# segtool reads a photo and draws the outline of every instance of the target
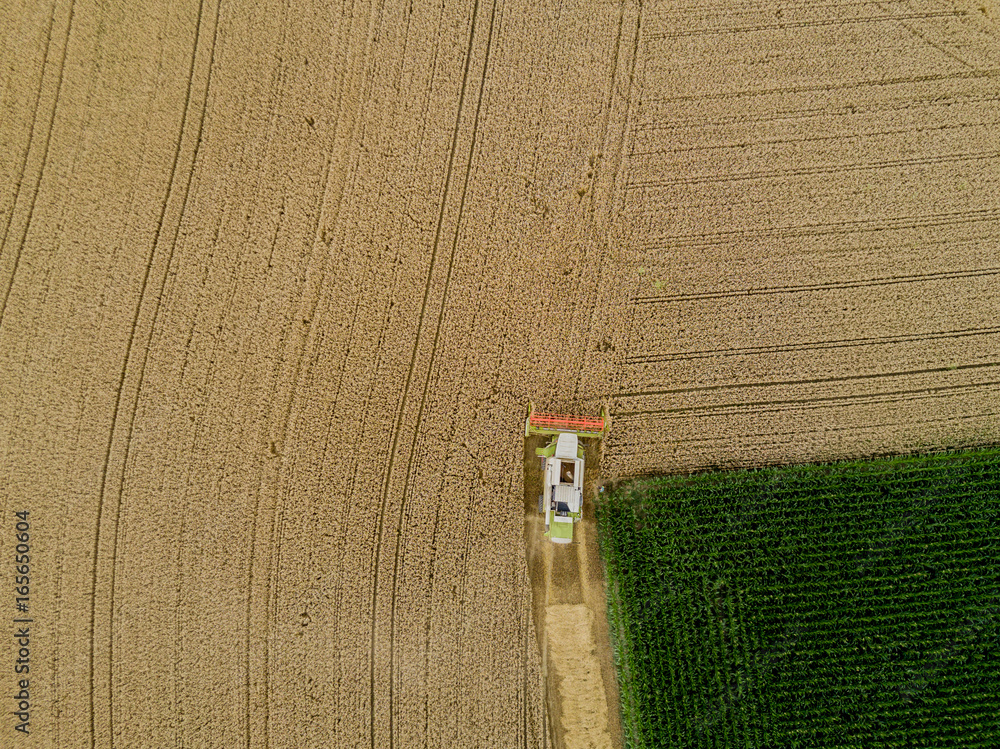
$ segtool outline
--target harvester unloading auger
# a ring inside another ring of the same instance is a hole
[[[572,541],[574,524],[582,518],[584,461],[584,447],[578,442],[581,437],[599,439],[604,436],[607,426],[606,410],[602,408],[601,417],[595,418],[535,412],[533,404],[529,404],[529,411],[525,424],[525,436],[538,435],[554,436],[548,445],[535,451],[542,460],[543,480],[543,492],[539,497],[538,511],[544,515],[546,529],[544,535],[553,542],[567,544]]]

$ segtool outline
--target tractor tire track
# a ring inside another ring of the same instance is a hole
[[[245,728],[242,745],[249,749],[251,741],[252,713],[250,705],[251,687],[251,651],[250,638],[252,618],[250,613],[252,601],[255,538],[260,507],[260,475],[258,475],[257,490],[254,500],[255,504],[250,527],[250,553],[245,586],[246,598],[243,647],[239,659],[242,664],[244,691],[242,714]],[[251,231],[257,217],[262,200],[263,183],[258,183],[254,193],[255,199],[244,229],[242,246],[249,246],[251,239]],[[278,237],[285,225],[286,203],[283,197],[273,235],[270,239],[270,255],[273,259]],[[273,136],[280,126],[276,118],[276,110],[272,105],[272,113],[269,119],[268,132],[262,152],[266,153]],[[179,615],[175,622],[175,661],[179,662],[183,647],[181,637],[182,623]],[[283,83],[280,71],[271,82],[269,101],[276,102]],[[175,611],[181,612],[182,586],[178,583],[175,600]],[[235,272],[226,308],[231,307],[237,284]],[[176,680],[174,698],[177,711],[180,715],[182,700],[176,689]],[[284,28],[280,43],[282,58],[287,50]],[[179,544],[175,568],[182,571],[181,548]],[[219,226],[210,245],[216,246],[219,234]],[[187,354],[193,350],[189,344],[185,349],[185,367],[187,363]],[[258,158],[257,171],[261,170],[264,156]],[[260,315],[262,303],[258,302],[256,315]],[[226,212],[224,207],[220,213],[219,224]],[[179,537],[183,539],[183,515]],[[238,257],[234,262],[234,267],[238,266],[240,261]],[[198,429],[196,428],[193,443],[197,440]],[[241,377],[240,390],[244,387],[244,381]],[[182,740],[179,734],[176,740],[180,744]],[[192,322],[191,334],[196,324]],[[287,19],[288,3],[285,7]],[[216,360],[213,352],[212,363]],[[227,318],[224,311],[222,319]]]
[[[31,110],[31,123],[21,159],[14,182],[9,211],[0,238],[0,263],[6,264],[4,256],[14,218],[17,211],[39,120],[39,110],[45,85],[53,43],[53,30],[59,2],[54,0],[45,30],[44,50],[38,72],[38,81]],[[70,1],[55,92],[51,105],[43,150],[26,220],[0,300],[0,329],[2,329],[5,312],[18,270],[44,174],[61,91],[72,25],[75,2]],[[61,621],[62,605],[64,593],[63,580],[60,574],[57,582],[55,599],[58,625]],[[61,574],[64,564],[64,546],[60,543],[56,557],[56,569]],[[58,695],[60,689],[60,673],[57,668],[53,673],[54,688]],[[56,745],[60,740],[60,721],[53,722],[53,732]],[[57,659],[61,644],[56,639],[55,650]],[[58,701],[55,706],[58,715]]]
[[[263,474],[256,488],[251,524],[246,606],[244,613],[244,664],[243,713],[246,726],[243,747],[249,749],[254,735],[251,698],[254,692],[252,680],[253,671],[251,642],[255,609],[253,597],[255,560],[258,554],[258,521],[261,516],[265,479]],[[340,232],[342,227],[338,220],[349,177],[356,172],[359,153],[357,134],[363,128],[357,115],[350,117],[345,139],[351,162],[336,182],[336,199],[331,224]],[[312,212],[316,217],[310,234],[314,246],[320,238],[327,247],[343,237],[326,235],[324,207],[331,179],[332,155],[326,154],[321,181]],[[372,52],[378,36],[377,30],[382,16],[383,3],[379,3],[378,10],[370,9],[368,28],[364,31],[365,46],[360,60],[367,63],[362,78],[362,102],[369,100],[374,59]],[[335,88],[336,107],[331,120],[336,124],[332,141],[336,141],[349,92],[349,67],[339,65]],[[271,442],[271,450],[288,435],[296,387],[301,376],[303,349],[297,355],[294,367],[292,395],[286,404],[279,438]],[[339,60],[347,56],[354,33],[354,13],[347,17],[346,29],[339,36],[335,59]],[[275,591],[272,566],[265,595],[267,627],[274,621],[273,611]],[[261,709],[265,744],[270,741],[270,712],[266,699]],[[347,344],[348,354],[354,335],[355,326],[360,319],[359,312],[361,297],[355,299],[355,310]],[[265,694],[268,688],[270,657],[269,645],[265,642],[263,678]],[[271,242],[272,257],[277,247],[277,240],[282,226],[280,221]],[[317,295],[308,320],[313,321],[319,300]],[[288,347],[287,329],[282,338],[282,350]],[[356,484],[357,465],[349,483],[350,488]],[[274,521],[264,538],[273,538]],[[344,373],[341,367],[341,378],[338,384],[338,398]],[[273,127],[281,127],[276,120]],[[273,405],[267,410],[270,416]],[[369,388],[368,399],[372,396]]]
[[[479,75],[479,90],[472,120],[468,152],[465,158],[465,171],[458,204],[445,278],[420,402],[415,419],[415,426],[409,447],[399,511],[395,532],[395,543],[390,605],[389,670],[389,748],[395,747],[394,728],[394,715],[396,610],[401,553],[400,549],[404,532],[404,513],[415,476],[413,464],[436,355],[440,340],[442,324],[447,306],[454,265],[478,139],[477,138],[484,95],[487,86],[489,65],[497,16],[497,0],[492,1],[489,22],[483,54],[482,69]],[[471,59],[473,53],[478,0],[474,6],[470,32],[469,50],[467,54],[452,146],[450,153],[448,174],[450,175],[458,133]],[[410,374],[414,370],[421,329],[419,324],[411,359]],[[447,199],[448,184],[446,177],[438,226],[439,231]],[[432,258],[420,319],[422,324],[433,266]],[[391,464],[385,487],[390,487]],[[403,397],[405,401],[409,385],[409,375]],[[437,240],[431,257],[437,255]]]
[[[888,14],[876,16],[861,16],[850,18],[843,18],[791,21],[738,27],[708,28],[650,34],[647,38],[651,41],[673,40],[694,36],[718,36],[766,31],[785,31],[791,29],[806,29],[857,24],[870,25],[874,23],[891,22],[899,22],[909,20],[922,20],[936,18],[949,19],[966,17],[969,12],[962,10],[951,10],[912,14]]]
[[[93,572],[91,596],[90,658],[91,684],[91,747],[97,746],[95,697],[98,690],[96,680],[96,631],[99,554],[106,511],[109,517],[111,540],[108,607],[108,649],[107,682],[110,695],[114,695],[114,641],[115,577],[119,523],[129,448],[151,340],[161,302],[162,292],[172,260],[189,194],[203,129],[211,79],[211,71],[218,28],[219,4],[216,9],[200,113],[189,165],[180,200],[180,207],[172,237],[166,246],[162,272],[158,281],[152,316],[140,364],[129,366],[143,306],[161,238],[164,233],[166,214],[174,192],[185,134],[187,130],[199,50],[201,45],[205,0],[200,1],[188,78],[187,93],[167,188],[133,315],[131,329],[123,354],[115,403],[108,432],[109,436],[98,494],[100,498],[93,550]],[[125,417],[122,408],[126,379],[133,366],[138,368],[134,394],[128,408],[128,424],[123,429],[121,466],[117,479],[117,497],[109,498],[108,475],[120,422]],[[114,746],[114,699],[108,699],[108,741]]]
[[[697,95],[680,95],[669,97],[649,98],[645,103],[652,104],[685,103],[718,100],[740,99],[752,97],[839,91],[927,83],[940,83],[946,81],[966,81],[984,79],[994,79],[1000,76],[1000,67],[982,70],[902,76],[879,79],[822,83],[769,88],[749,89],[740,91],[707,92]]]
[[[996,160],[1000,157],[1000,150],[976,153],[960,153],[928,156],[916,158],[842,164],[834,164],[812,167],[793,167],[782,169],[755,172],[702,175],[662,180],[645,180],[628,183],[627,190],[646,189],[658,189],[670,187],[683,187],[701,184],[714,184],[732,182],[810,176],[825,174],[838,174],[934,165]]]
[[[966,371],[1000,367],[1000,362],[988,362],[984,363],[880,373],[846,375],[842,376],[766,382],[738,382],[715,385],[697,386],[680,388],[617,393],[612,397],[619,398],[636,398],[686,394],[700,392],[714,392],[737,389],[747,389],[767,387],[793,387],[805,385],[827,384],[901,377],[907,377],[928,374],[941,374],[957,371]]]
[[[711,417],[721,415],[776,413],[791,410],[808,410],[830,407],[830,404],[837,403],[843,406],[893,403],[944,397],[958,393],[979,390],[985,392],[1000,391],[1000,380],[959,385],[930,387],[870,393],[790,399],[754,401],[698,406],[616,412],[616,419],[631,418],[653,415],[660,416],[674,416],[685,415],[695,418]]]
[[[306,305],[305,330],[293,334],[298,340],[289,344],[283,340],[283,348],[290,346],[295,349],[290,376],[291,387],[286,398],[277,437],[283,444],[289,435],[299,386],[305,371],[304,362],[316,337],[316,313],[323,293],[330,257],[324,238],[326,219],[339,228],[339,217],[347,190],[348,177],[356,173],[360,154],[359,133],[363,133],[366,117],[352,116],[346,137],[350,165],[336,182],[336,195],[330,217],[326,213],[327,193],[333,177],[333,155],[328,153],[325,160],[321,185],[311,212],[315,217],[308,232],[312,252],[308,266],[303,272],[304,277],[308,275],[308,268],[318,264],[312,255],[319,254],[317,280],[311,290],[306,282],[296,303],[296,308]],[[271,560],[265,584],[264,629],[268,632],[273,631],[277,616],[277,582],[280,565],[280,534],[284,526],[284,512],[271,513],[271,525],[265,535]],[[377,7],[370,10],[370,25],[365,36],[365,51],[360,58],[366,62],[361,102],[369,101],[371,95],[372,73],[376,60],[374,52],[383,20],[384,2],[380,0]],[[247,624],[247,681],[246,692],[247,730],[244,744],[249,749],[252,740],[250,659],[253,612],[251,593],[248,597],[246,614]],[[256,522],[262,512],[263,486],[259,485],[255,499],[253,541],[250,559],[250,590],[254,587],[253,576],[257,554]],[[263,643],[261,681],[264,694],[271,694],[270,675],[272,664],[272,652],[269,641],[265,638]],[[264,699],[260,707],[264,746],[270,746],[272,730],[269,701]],[[342,99],[338,97],[337,123],[340,121],[340,103]],[[341,75],[339,86],[343,85],[347,72]],[[344,38],[351,39],[350,24]]]
[[[820,350],[846,348],[875,345],[890,345],[904,343],[938,341],[975,336],[1000,335],[1000,327],[990,327],[885,336],[829,340],[817,340],[799,343],[776,344],[767,346],[710,349],[664,354],[634,354],[624,357],[624,364],[635,365],[689,361],[699,359],[736,356],[743,357],[758,356],[779,353],[803,353]]]
[[[845,114],[858,115],[884,114],[911,111],[922,108],[937,109],[980,104],[994,104],[998,99],[997,94],[978,96],[967,94],[961,96],[944,93],[927,99],[906,99],[894,103],[882,102],[877,105],[868,105],[858,102],[852,102],[849,107],[812,107],[777,110],[765,110],[754,117],[753,124],[758,126],[795,121],[811,121],[822,118],[836,118]],[[695,118],[685,118],[681,114],[668,120],[647,120],[633,124],[635,132],[647,135],[653,133],[663,133],[689,129],[701,130],[745,125],[745,116],[738,115]],[[755,142],[775,143],[784,141],[764,140]],[[856,137],[857,132],[852,130],[848,134]],[[841,139],[846,136],[842,134],[832,138]]]
[[[474,48],[476,27],[479,16],[479,1],[475,0],[472,10],[461,85],[445,175],[424,290],[407,374],[399,401],[388,458],[375,537],[376,541],[370,614],[371,620],[370,655],[370,747],[376,749],[375,734],[375,669],[377,652],[377,609],[384,526],[397,451],[411,385],[416,367],[438,253],[440,249],[444,221],[458,148],[458,143]],[[389,682],[390,712],[389,742],[393,741],[393,718],[391,706],[394,687],[392,657],[394,649],[391,623],[389,648],[390,656],[390,677]],[[394,562],[394,579],[398,569],[399,532],[397,531],[396,558]],[[461,217],[461,206],[456,221],[456,240]],[[419,417],[415,425],[414,444],[419,432]],[[392,594],[390,606],[395,606],[395,593]],[[466,167],[465,187],[471,162]],[[409,459],[412,463],[413,451],[411,447]],[[464,188],[460,205],[464,202]],[[409,462],[405,474],[410,472]],[[450,277],[450,262],[447,277]]]
[[[752,6],[746,9],[724,4],[708,4],[704,5],[673,5],[658,12],[655,19],[676,17],[687,18],[693,17],[702,20],[713,20],[720,16],[735,15],[759,15],[764,12]],[[810,10],[834,8],[850,8],[872,6],[876,6],[881,4],[870,0],[857,0],[840,3],[835,2],[799,3],[782,4],[782,10],[799,10],[806,9]]]
[[[901,217],[835,221],[795,226],[789,225],[763,229],[736,229],[713,232],[674,235],[658,238],[643,246],[642,250],[649,251],[683,247],[692,249],[712,246],[721,242],[749,238],[760,239],[768,237],[787,239],[856,233],[864,233],[945,227],[973,223],[978,224],[1000,220],[1000,208],[990,209],[985,208],[943,213],[905,216]]]
[[[748,288],[740,290],[711,292],[695,292],[684,294],[636,297],[632,302],[636,305],[653,305],[683,303],[782,294],[792,294],[906,284],[993,276],[1000,275],[1000,267],[881,277],[851,281],[834,281],[819,283],[769,287]]]
[[[27,213],[13,256],[11,270],[0,303],[0,331],[1,333],[6,310],[33,217],[48,161],[51,142],[60,97],[62,92],[69,42],[72,32],[75,4],[75,0],[70,0],[66,29],[66,35],[62,49],[52,105],[46,129],[37,179],[34,184],[28,206]],[[37,98],[36,100],[36,116],[33,121],[21,171],[22,178],[18,180],[15,191],[15,195],[5,229],[3,240],[0,244],[0,259],[5,253],[10,227],[16,208],[24,173],[34,137],[35,122],[37,118]],[[39,83],[39,99],[45,80],[45,64],[48,60],[49,44],[47,44]],[[53,15],[54,20],[56,3],[53,5]],[[51,41],[51,22],[49,37]]]
[[[404,532],[403,517],[415,475],[413,462],[420,433],[419,427],[422,423],[436,355],[440,341],[442,323],[447,306],[453,271],[476,149],[479,144],[478,135],[484,96],[489,78],[488,73],[497,19],[497,1],[491,3],[489,24],[483,54],[482,69],[479,75],[479,90],[473,115],[465,170],[455,222],[444,285],[425,379],[420,403],[415,420],[416,425],[410,445],[397,525],[390,607],[390,638],[389,642],[390,690],[390,716],[389,731],[390,747],[395,746],[394,725],[394,687],[396,610],[399,572],[401,556],[400,549]],[[465,87],[468,81],[468,72],[474,44],[474,30],[479,3],[474,7],[469,50],[463,75],[463,88],[458,109],[460,119]],[[458,133],[459,120],[456,120],[456,128],[453,137],[453,146]],[[447,195],[447,188],[444,193],[443,208]]]
[[[643,0],[622,0],[620,5],[607,96],[603,105],[604,110],[597,153],[592,157],[588,215],[595,226],[595,242],[599,243],[595,271],[598,279],[606,278],[605,262],[611,242],[610,235],[616,218],[624,208],[628,183],[626,173],[634,132],[631,127],[637,104],[632,97],[636,88],[636,68],[643,31]],[[609,295],[622,293],[619,289],[600,290],[590,293],[581,287],[580,292],[587,300],[585,341],[590,342],[596,337],[594,329],[602,323],[594,321],[599,309],[604,316],[609,303],[604,300]],[[574,400],[579,402],[585,380],[590,378],[590,357],[579,357],[573,393]],[[606,186],[600,198],[606,209],[598,223],[598,180]],[[608,150],[608,137],[613,123],[616,133],[612,149]],[[625,78],[626,73],[622,63],[623,43],[629,51],[624,63],[627,68],[627,84]],[[629,17],[628,34],[625,38],[627,7],[630,15],[635,14],[634,26]],[[605,169],[604,162],[610,161],[609,168]],[[616,98],[621,98],[621,103],[616,106]]]
[[[180,615],[185,587],[181,581],[183,574],[183,552],[186,521],[189,513],[185,511],[180,518],[177,551],[174,561],[177,580],[174,609],[175,614],[174,631],[174,663],[180,663],[184,652],[183,635],[186,625]],[[245,726],[243,746],[249,747],[252,716],[249,705],[250,693],[250,660],[251,650],[249,642],[250,623],[248,618],[244,627],[247,634],[239,659],[243,666],[246,691],[243,707]],[[220,320],[225,321],[229,317],[238,285],[239,268],[245,253],[242,249],[233,260],[233,269],[225,303],[219,315]],[[255,187],[253,207],[247,216],[247,222],[243,232],[241,248],[249,247],[251,243],[251,228],[258,216],[263,185],[259,183]],[[203,309],[199,301],[197,313],[192,316],[179,381],[184,381],[184,372],[189,362],[189,356],[195,352],[192,339]],[[214,337],[209,369],[204,388],[206,392],[212,392],[217,372],[216,366],[219,337]],[[218,245],[221,229],[228,206],[224,198],[218,217],[214,234],[209,244],[212,249],[209,256]],[[285,216],[285,202],[283,198],[274,233],[270,241],[270,248],[272,257],[278,236],[283,228]],[[173,697],[176,715],[182,716],[184,703],[175,669]],[[253,583],[253,556],[251,552],[245,587],[247,610],[252,599]],[[280,71],[271,82],[269,101],[276,102],[283,83]],[[262,152],[266,153],[268,144],[279,127],[272,107],[272,115],[269,119],[269,129]],[[190,453],[194,454],[203,426],[199,417],[192,432]],[[189,492],[194,490],[191,474],[193,463],[186,473],[184,499],[186,507]],[[183,720],[176,728],[175,741],[179,746],[183,743]],[[282,58],[287,50],[284,32],[279,44]],[[255,531],[259,507],[255,507],[252,527]],[[218,28],[220,8],[217,6],[215,27]],[[261,171],[263,156],[257,160],[257,171]],[[261,306],[259,302],[256,310],[259,315]],[[213,63],[215,46],[213,42]],[[240,390],[244,384],[241,378]]]
[[[33,142],[35,137],[35,130],[38,120],[38,111],[46,76],[45,75],[52,43],[52,34],[58,2],[53,0],[52,7],[45,33],[46,38],[44,51],[38,77],[38,85],[35,91],[34,102],[32,109],[32,119],[22,158],[14,182],[14,190],[11,198],[10,211],[5,222],[3,232],[0,238],[0,258],[3,252],[16,209]],[[64,45],[64,58],[70,29],[67,25],[67,36]],[[5,302],[0,308],[0,320],[2,320],[2,312]],[[58,98],[57,94],[53,106]]]
[[[756,139],[752,142],[754,147],[782,145],[797,145],[807,143],[841,143],[847,138],[855,139],[905,135],[912,132],[912,127],[886,128],[870,131],[854,131],[849,136],[841,133],[789,138]],[[745,140],[738,142],[712,143],[687,146],[676,146],[645,151],[636,151],[634,155],[641,156],[661,155],[667,153],[674,155],[702,151],[714,151],[738,149],[742,150],[751,146],[750,141]],[[929,132],[940,132],[973,128],[987,128],[996,126],[1000,121],[991,119],[975,122],[965,122],[957,124],[941,124],[924,128]]]
[[[620,0],[616,36],[611,62],[607,97],[604,103],[601,130],[597,152],[601,154],[593,165],[594,177],[589,192],[590,214],[595,214],[597,207],[597,193],[593,185],[602,175],[604,158],[608,151],[607,146],[608,136],[612,123],[612,111],[615,105],[616,93],[620,87],[619,68],[621,64],[623,37],[627,7],[635,2],[637,15],[634,31],[631,31],[630,58],[626,60],[628,67],[628,82],[622,100],[620,121],[614,123],[621,133],[613,150],[614,162],[606,179],[611,185],[609,195],[604,201],[606,205],[605,226],[609,226],[616,207],[620,207],[618,191],[619,174],[622,168],[625,145],[629,132],[629,116],[632,112],[632,94],[634,87],[635,70],[641,32],[642,0]]]
[[[783,431],[749,432],[740,437],[749,444],[772,439],[776,444],[801,438],[803,433],[801,429]],[[977,419],[989,420],[1000,415],[999,411],[986,411],[965,415],[948,415],[919,420],[917,424],[926,425],[948,423],[955,421],[969,421]],[[717,435],[702,435],[694,437],[681,437],[675,438],[678,444],[687,444],[722,443],[732,439],[728,437],[721,437]],[[882,422],[870,425],[873,430],[912,428],[914,421],[902,421]],[[823,426],[822,430],[824,434],[834,433],[842,433],[851,434],[858,428],[854,425],[848,426]]]

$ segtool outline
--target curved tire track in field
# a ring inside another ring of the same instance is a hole
[[[259,557],[270,560],[267,566],[263,612],[264,631],[275,629],[278,589],[277,572],[280,567],[284,511],[275,509],[270,528],[262,534],[266,542],[263,551],[259,551],[257,521],[268,507],[258,483],[255,500],[250,558],[247,604],[245,612],[247,634],[245,668],[246,677],[245,696],[246,731],[244,745],[249,748],[253,743],[252,664],[252,638],[254,614],[260,617],[260,605],[255,610],[253,597],[255,560]],[[357,134],[364,128],[367,118],[357,113],[344,115],[338,107],[336,122],[339,126],[341,116],[348,117],[345,152],[349,163],[344,176],[333,174],[333,155],[326,156],[320,183],[312,209],[315,218],[306,234],[310,247],[316,250],[330,245],[325,236],[327,220],[336,227],[347,190],[347,177],[356,173],[360,147]],[[318,280],[312,289],[304,288],[295,304],[296,308],[306,304],[305,330],[291,336],[292,342],[283,339],[283,344],[293,349],[289,378],[291,382],[276,437],[283,445],[289,436],[301,383],[309,368],[304,359],[312,354],[308,345],[315,343],[317,314],[329,268],[329,253],[323,252],[319,262]],[[384,1],[369,9],[364,51],[359,61],[366,68],[362,84],[361,103],[368,102],[370,95],[371,71],[375,63],[375,50],[383,21]],[[271,671],[273,656],[270,642],[265,638],[262,646],[260,680],[264,694],[271,694]],[[270,746],[273,728],[269,701],[265,699],[259,704],[264,746]],[[347,95],[345,88],[348,72],[341,71],[337,89]],[[344,38],[349,42],[352,38],[353,24],[349,23]],[[287,477],[281,477],[276,481],[283,489],[287,489]],[[334,182],[334,194],[332,201],[328,193]]]
[[[8,213],[0,239],[0,270],[7,264],[5,252],[25,179],[29,160],[35,140],[50,53],[52,49],[54,25],[59,4],[53,0],[45,31],[44,49],[38,71],[38,84],[35,90],[30,115],[31,121],[16,174]],[[0,301],[0,335],[2,335],[4,317],[17,272],[45,168],[62,82],[69,40],[72,29],[72,10],[74,6],[71,1],[68,15],[59,70],[40,163],[27,217],[17,248],[13,255]],[[62,584],[60,579],[55,597],[56,611],[61,611],[63,599]],[[62,570],[63,553],[61,549],[57,553],[56,568]],[[55,741],[59,742],[58,724],[55,728]],[[56,691],[61,686],[56,676]]]
[[[61,92],[69,42],[72,33],[73,15],[76,0],[70,0],[66,29],[66,34],[60,58],[54,95],[44,138],[37,177],[35,181],[24,222],[11,263],[11,268],[0,305],[0,333],[2,329],[5,313],[34,213],[45,170]],[[45,68],[48,60],[51,35],[52,21],[50,21],[47,44],[43,60],[32,123],[19,176],[17,180],[10,212],[0,246],[0,261],[5,253],[11,224],[16,210],[22,182],[34,137],[35,124],[38,113],[37,109],[45,79]],[[53,20],[57,3],[53,2]]]
[[[488,29],[484,48],[481,71],[477,77],[479,88],[472,120],[468,151],[460,194],[440,305],[436,317],[435,330],[430,350],[429,362],[415,421],[418,426],[422,423],[436,353],[440,339],[442,323],[447,306],[449,291],[475,152],[484,92],[486,88],[497,10],[497,1],[491,3]],[[399,434],[405,401],[408,395],[417,355],[440,238],[456,151],[458,137],[474,45],[479,3],[475,0],[470,25],[469,42],[451,146],[432,253],[410,365],[401,400],[400,419],[396,424],[395,435]],[[393,718],[395,713],[393,700],[396,608],[401,545],[406,504],[413,477],[413,464],[419,433],[419,429],[415,429],[409,446],[400,506],[396,527],[390,607],[389,670],[389,735],[390,747],[394,746]],[[391,484],[393,460],[397,446],[394,438],[383,496],[383,509],[380,515],[378,539],[380,552],[382,541],[381,527],[386,505],[386,496]],[[374,660],[374,639],[375,603],[373,598],[373,664]],[[378,552],[376,558],[376,588],[377,593]]]
[[[118,554],[118,530],[130,442],[135,423],[136,411],[151,340],[160,304],[161,297],[187,203],[203,130],[211,79],[211,70],[219,16],[219,2],[216,6],[200,113],[189,165],[186,172],[178,216],[169,241],[159,253],[166,256],[162,263],[162,273],[156,283],[156,294],[140,362],[129,366],[138,329],[144,300],[149,299],[147,288],[163,235],[167,210],[173,196],[189,113],[202,31],[202,23],[205,0],[200,0],[188,79],[188,92],[183,111],[172,167],[136,305],[119,375],[118,394],[112,415],[104,465],[101,473],[100,496],[93,552],[93,578],[91,598],[91,632],[90,667],[93,680],[91,694],[91,745],[96,746],[97,737],[95,696],[99,690],[96,679],[97,657],[97,612],[99,557],[103,526],[108,523],[111,536],[109,591],[107,606],[108,638],[107,688],[109,692],[108,707],[108,740],[114,744],[114,701],[115,681],[114,672],[115,560]],[[107,483],[120,417],[128,418],[121,449],[120,469],[116,478],[118,490],[110,490]],[[126,415],[121,413],[122,399],[126,391],[126,380],[133,368],[137,366],[135,390]],[[113,503],[113,508],[105,521],[105,507]],[[111,491],[115,492],[113,498],[107,496]]]
[[[52,33],[58,3],[53,0],[52,7],[45,33],[45,46],[39,70],[38,85],[35,91],[34,102],[31,111],[31,122],[17,174],[14,178],[14,188],[10,206],[10,211],[5,222],[3,232],[0,236],[0,257],[6,241],[16,209],[32,146],[35,136],[35,128],[38,121],[39,110],[45,79],[45,73],[52,44]],[[5,301],[0,307],[0,320],[2,320],[2,310],[6,305]],[[70,30],[67,26],[67,41]],[[9,284],[5,297],[9,294]],[[51,134],[51,117],[49,131]],[[64,56],[66,46],[64,42]],[[56,99],[58,98],[58,85]]]
[[[381,505],[378,515],[373,582],[370,612],[371,628],[370,653],[370,746],[375,749],[375,723],[376,717],[375,670],[377,649],[377,608],[379,588],[379,573],[388,500],[400,433],[402,428],[407,400],[416,365],[437,257],[440,245],[448,196],[457,150],[457,144],[473,49],[478,11],[478,0],[471,15],[468,41],[459,100],[457,106],[439,210],[416,331],[410,356],[410,363],[399,401],[381,496]],[[390,704],[392,699],[392,635],[390,634],[389,648],[390,654]],[[389,739],[392,743],[392,731],[390,727]],[[398,558],[398,538],[396,552]]]

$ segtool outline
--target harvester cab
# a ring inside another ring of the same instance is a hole
[[[567,544],[572,542],[574,524],[582,519],[585,454],[580,438],[603,438],[606,428],[606,413],[603,408],[600,418],[592,418],[536,412],[531,403],[525,425],[525,436],[542,435],[553,437],[545,447],[537,448],[535,452],[540,457],[543,476],[543,491],[539,498],[538,511],[545,516],[545,536],[555,543]]]

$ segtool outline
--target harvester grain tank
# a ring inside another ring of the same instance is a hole
[[[568,544],[572,541],[574,524],[580,521],[582,517],[585,452],[580,438],[603,438],[607,426],[606,412],[603,407],[600,418],[594,418],[535,412],[533,404],[529,404],[529,413],[525,423],[525,436],[544,435],[553,437],[545,447],[537,448],[535,452],[541,459],[543,475],[543,491],[539,498],[538,511],[544,515],[546,529],[544,535],[554,543]]]

